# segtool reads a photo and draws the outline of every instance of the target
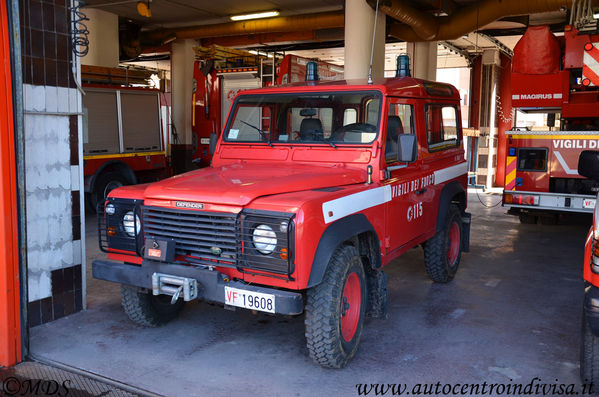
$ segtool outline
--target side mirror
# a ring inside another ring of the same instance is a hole
[[[215,132],[211,132],[210,135],[209,140],[210,138],[209,146],[209,150],[211,155],[213,155],[215,151],[217,143],[217,135]]]
[[[404,163],[410,163],[415,161],[417,157],[417,140],[415,134],[400,134],[398,137],[398,142],[397,161]]]
[[[586,150],[580,153],[578,164],[578,171],[579,175],[599,181],[599,151]]]

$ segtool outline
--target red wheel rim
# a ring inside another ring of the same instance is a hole
[[[351,272],[346,281],[342,297],[342,314],[340,322],[343,339],[347,342],[350,342],[353,338],[356,332],[360,318],[361,300],[361,287],[358,275],[354,272]]]
[[[453,266],[457,260],[459,254],[460,248],[460,231],[457,222],[453,222],[450,227],[448,235],[448,245],[447,256],[449,264]]]

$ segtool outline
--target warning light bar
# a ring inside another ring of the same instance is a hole
[[[525,205],[538,206],[539,204],[540,196],[536,195],[523,194],[511,193],[504,193],[503,200],[504,204],[510,204]]]
[[[258,67],[238,67],[236,68],[232,68],[218,69],[217,72],[218,74],[233,73],[254,73],[258,72]]]

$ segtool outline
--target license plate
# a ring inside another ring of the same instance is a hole
[[[225,304],[248,309],[272,313],[275,313],[275,296],[271,294],[268,294],[239,289],[225,286]]]
[[[595,208],[596,203],[596,199],[584,199],[583,202],[583,208]]]

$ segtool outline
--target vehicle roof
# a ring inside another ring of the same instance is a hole
[[[366,79],[344,80],[325,80],[310,82],[295,83],[279,86],[274,86],[243,91],[241,94],[270,94],[278,92],[305,92],[330,91],[377,90],[388,96],[395,96],[421,98],[439,98],[460,100],[459,93],[456,88],[449,84],[408,77],[402,77],[398,78],[385,78],[373,79],[373,83],[370,85]]]

